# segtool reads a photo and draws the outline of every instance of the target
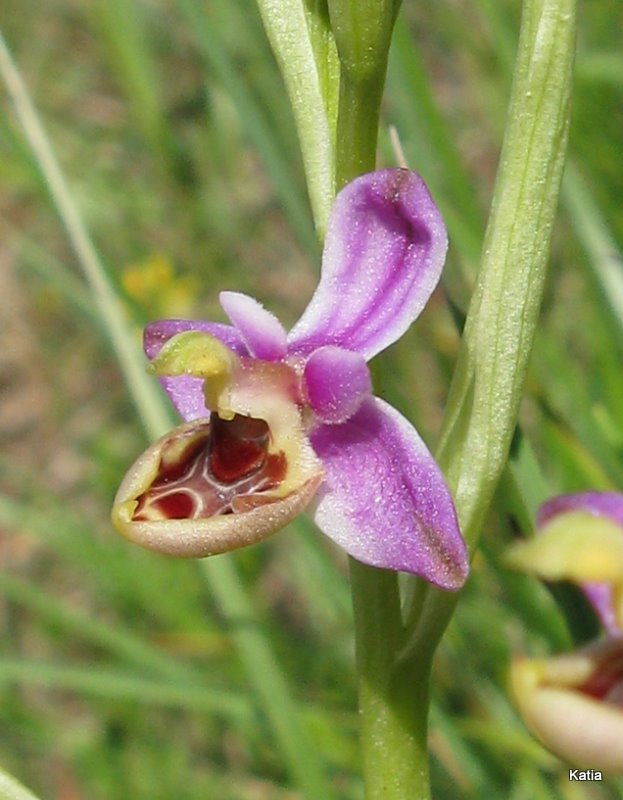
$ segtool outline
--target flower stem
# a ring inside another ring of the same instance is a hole
[[[336,149],[336,185],[337,191],[356,177],[375,168],[380,105],[384,83],[384,70],[382,75],[358,81],[351,78],[347,70],[341,71],[338,113]]]
[[[396,573],[369,567],[350,559],[351,583],[355,622],[362,758],[366,800],[426,800],[429,796],[429,786],[426,729],[428,709],[428,665],[423,665],[424,681],[414,682],[411,673],[398,664],[398,655],[402,646],[404,633],[401,620],[399,592]]]
[[[472,553],[477,545],[482,525],[507,459],[519,409],[528,362],[538,319],[554,219],[556,214],[568,134],[572,70],[575,46],[575,0],[525,0],[507,125],[477,285],[470,307],[449,397],[438,456],[455,498],[461,528]],[[458,598],[428,587],[410,646],[419,654],[434,650],[454,610]]]
[[[367,566],[350,558],[351,591],[354,613],[360,720],[360,732],[366,800],[425,800],[430,797],[426,734],[426,722],[428,711],[428,665],[423,665],[424,680],[416,684],[398,663],[404,639],[398,578],[396,573]],[[357,62],[344,59],[345,45],[342,41],[342,63],[336,137],[336,190],[359,175],[375,169],[380,107],[386,72],[387,53],[377,49],[376,68],[357,71]],[[386,9],[391,30],[398,4],[390,5]]]
[[[508,122],[477,288],[471,303],[443,429],[439,459],[453,491],[463,532],[472,550],[508,457],[539,310],[567,142],[570,91],[575,35],[575,0],[525,0]],[[362,723],[362,741],[367,800],[430,798],[426,745],[430,665],[436,647],[457,603],[457,596],[428,587],[419,596],[419,614],[406,614],[412,623],[405,642],[401,620],[397,585],[388,574],[353,563],[351,568]],[[375,87],[360,82],[350,86],[347,79],[341,88],[338,116],[337,184],[352,179],[358,170],[373,168],[377,117],[369,118],[361,101],[365,91],[373,104]]]

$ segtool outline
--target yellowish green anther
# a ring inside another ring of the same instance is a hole
[[[162,348],[159,354],[153,359],[148,368],[151,373],[160,376],[177,376],[186,375],[204,379],[204,393],[207,409],[218,411],[223,418],[231,419],[234,412],[227,408],[224,402],[224,395],[231,382],[234,369],[237,363],[237,356],[219,340],[210,334],[199,331],[188,331],[173,336]]]
[[[549,521],[534,538],[512,545],[506,557],[507,564],[513,568],[551,580],[570,580],[578,583],[597,582],[623,584],[623,539],[620,526],[608,518],[578,511],[556,516]]]

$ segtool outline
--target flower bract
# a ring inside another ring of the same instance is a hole
[[[451,496],[437,464],[410,422],[384,401],[374,396],[367,361],[402,336],[419,314],[439,280],[448,245],[444,223],[420,176],[406,170],[384,170],[363,176],[345,187],[337,198],[329,221],[319,285],[298,322],[287,334],[280,322],[255,299],[237,292],[221,292],[220,303],[231,324],[191,320],[166,320],[150,324],[145,331],[145,348],[152,372],[158,376],[184,422],[149,448],[131,468],[117,493],[112,521],[124,536],[156,551],[174,555],[201,557],[257,542],[276,531],[307,507],[322,531],[355,558],[370,565],[416,574],[444,589],[458,589],[467,577],[468,561]]]

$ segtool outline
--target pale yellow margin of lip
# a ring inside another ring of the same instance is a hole
[[[249,511],[212,517],[208,519],[188,520],[133,521],[132,517],[137,505],[137,499],[151,483],[157,474],[162,450],[167,441],[194,429],[198,423],[205,424],[206,420],[197,420],[180,426],[157,441],[140,456],[123,479],[114,501],[111,517],[113,524],[119,533],[127,539],[152,551],[183,558],[204,557],[234,550],[263,540],[282,528],[304,510],[316,492],[324,476],[320,464],[301,485],[284,498],[275,499]]]
[[[614,640],[603,642],[580,651],[549,659],[516,659],[511,668],[511,685],[521,715],[526,725],[549,750],[568,762],[581,768],[601,770],[610,775],[623,775],[623,708],[592,698],[573,688],[584,683],[609,650],[623,647],[623,641]]]

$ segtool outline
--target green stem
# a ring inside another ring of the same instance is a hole
[[[422,669],[425,679],[415,684],[402,667],[395,668],[404,640],[397,573],[366,566],[351,558],[350,565],[352,599],[354,611],[360,719],[360,732],[366,800],[409,800],[429,797],[426,721],[428,710],[428,669]],[[338,112],[336,154],[336,184],[337,190],[359,175],[375,169],[380,107],[386,71],[386,59],[379,58],[376,69],[357,76],[355,69],[342,65]]]
[[[399,592],[396,573],[372,568],[351,559],[351,584],[354,609],[363,771],[367,800],[405,800],[413,798],[427,798],[429,785],[426,731],[426,720],[428,708],[428,680],[414,683],[412,675],[400,666],[396,669],[397,657],[403,642]]]
[[[557,206],[568,131],[570,86],[574,46],[574,0],[526,0],[507,128],[477,288],[472,299],[446,413],[439,458],[455,497],[463,532],[473,551],[497,483],[506,463],[538,317],[553,222]],[[418,595],[419,614],[406,613],[414,628],[400,658],[398,653],[402,638],[396,586],[385,573],[353,565],[353,602],[355,608],[364,765],[368,800],[430,798],[426,753],[429,677],[433,653],[457,603],[457,596],[428,587]],[[365,111],[357,102],[363,95],[362,82],[342,87],[338,123],[338,181],[351,179],[361,164],[370,169],[376,119],[364,119]]]
[[[484,246],[481,270],[470,307],[447,406],[438,458],[454,493],[462,531],[473,553],[495,490],[505,466],[516,422],[530,353],[536,329],[549,252],[551,232],[557,208],[568,133],[570,92],[575,39],[575,0],[525,0],[523,10],[521,32],[505,137]],[[428,587],[410,649],[419,653],[433,652],[454,610],[458,597]]]
[[[360,80],[353,80],[346,69],[342,69],[340,79],[340,91],[338,111],[336,153],[336,187],[338,191],[346,184],[358,176],[375,168],[380,106],[383,91],[385,71],[379,76],[375,75],[368,79]]]

